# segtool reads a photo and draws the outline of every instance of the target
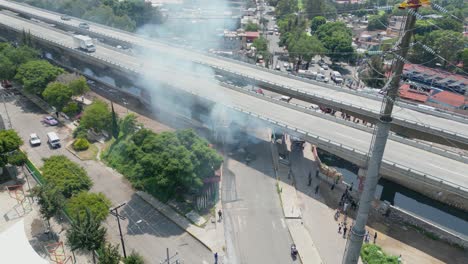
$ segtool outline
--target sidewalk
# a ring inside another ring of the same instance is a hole
[[[295,243],[298,250],[300,259],[303,264],[315,264],[324,263],[314,243],[314,242],[302,220],[302,215],[294,181],[294,175],[290,174],[288,166],[279,163],[277,174],[279,192],[282,203],[282,206],[288,228],[293,241]]]

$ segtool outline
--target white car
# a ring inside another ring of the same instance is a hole
[[[323,64],[322,67],[324,70],[328,70],[329,68],[327,64]]]
[[[30,137],[29,141],[32,147],[33,146],[37,146],[41,145],[41,141],[39,137],[38,137],[36,133],[32,133],[31,135],[30,133]]]

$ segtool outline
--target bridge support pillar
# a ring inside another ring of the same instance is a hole
[[[365,179],[367,172],[367,168],[359,168],[358,173],[358,179],[359,183],[358,188],[359,192],[362,192],[364,187]]]

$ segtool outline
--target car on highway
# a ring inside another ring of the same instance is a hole
[[[32,147],[41,145],[41,141],[39,137],[38,137],[36,133],[31,133],[33,134],[30,134],[29,142]]]
[[[69,21],[71,20],[71,17],[67,15],[62,15],[60,18],[62,19],[60,20]]]
[[[281,96],[280,100],[286,102],[290,103],[288,102],[290,102],[292,98],[288,96]]]
[[[55,117],[50,116],[46,116],[43,120],[44,123],[50,125],[50,126],[54,126],[58,125],[58,123],[57,119],[53,118]]]
[[[79,26],[79,28],[87,30],[91,29],[90,28],[89,24],[82,22],[84,23],[80,23]]]

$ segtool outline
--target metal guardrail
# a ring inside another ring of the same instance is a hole
[[[265,95],[260,94],[248,89],[233,85],[224,83],[221,83],[221,85],[230,89],[264,100],[277,104],[308,114],[337,123],[352,127],[369,133],[373,132],[372,128],[349,121],[330,115],[315,111],[305,106],[293,103],[285,102],[271,96]],[[393,133],[389,135],[389,139],[405,144],[410,145],[417,148],[455,160],[466,163],[468,163],[468,157],[452,151],[436,147],[426,143],[414,140],[403,138]]]
[[[241,108],[220,103],[221,102],[215,102],[229,109],[252,116],[260,120],[266,121],[268,124],[276,126],[291,133],[304,138],[320,146],[329,146],[331,145],[339,148],[339,149],[347,151],[349,156],[354,158],[359,157],[360,162],[355,162],[362,164],[367,160],[367,153],[351,147],[311,133],[301,130],[297,128],[261,115],[247,111]],[[460,185],[426,173],[416,170],[407,167],[384,159],[383,165],[389,165],[396,169],[410,173],[419,176],[419,179],[430,179],[453,188],[451,191],[465,197],[468,195],[468,188]],[[138,70],[129,68],[104,58],[77,50],[70,46],[69,46],[62,42],[47,39],[46,37],[31,33],[31,35],[42,40],[77,53],[91,57],[128,71],[132,71],[138,74]],[[13,27],[9,25],[4,25],[10,28],[14,28],[16,31],[20,32],[24,29],[20,27]],[[201,96],[191,91],[186,91],[198,96]]]

